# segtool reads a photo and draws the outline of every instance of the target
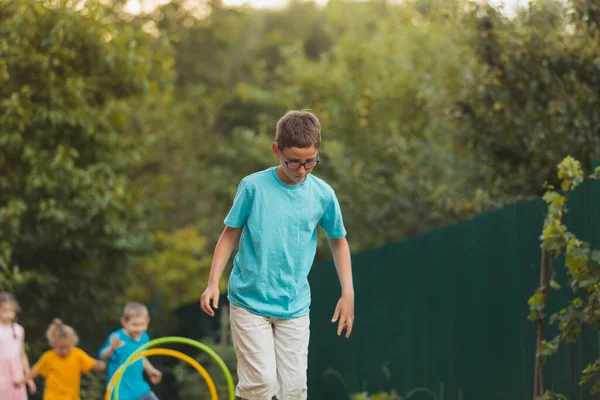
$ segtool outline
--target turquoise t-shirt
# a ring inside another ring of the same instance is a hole
[[[240,183],[231,209],[224,221],[227,226],[234,228],[242,228],[239,250],[234,259],[234,267],[229,280],[228,297],[231,303],[258,315],[286,319],[299,317],[309,313],[311,297],[308,275],[314,260],[317,244],[317,226],[321,226],[330,238],[343,238],[346,234],[339,204],[333,189],[322,180],[309,174],[303,183],[295,186],[283,184],[276,174],[276,166],[245,177]]]
[[[115,350],[112,355],[107,361],[107,367],[108,375],[107,384],[117,370],[127,359],[130,355],[140,347],[149,342],[149,336],[144,331],[139,341],[137,341],[126,335],[122,328],[111,334],[104,345],[99,352],[100,358],[103,351],[110,346],[111,337],[116,334],[123,343],[125,344]],[[119,400],[137,400],[149,393],[151,389],[148,383],[144,379],[143,374],[144,370],[143,365],[143,360],[139,359],[127,368],[121,381],[119,396]],[[114,394],[110,397],[114,399]]]

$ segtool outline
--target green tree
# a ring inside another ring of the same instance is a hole
[[[333,3],[326,10],[333,30],[343,22],[345,27],[331,50],[317,60],[308,59],[302,46],[288,47],[286,62],[279,70],[281,103],[289,107],[310,107],[320,116],[324,133],[323,162],[314,173],[328,179],[335,187],[341,200],[353,245],[357,248],[366,248],[426,231],[457,219],[448,206],[467,193],[470,173],[475,166],[455,150],[457,133],[446,117],[444,99],[458,93],[462,66],[459,57],[468,63],[468,57],[460,53],[452,43],[452,25],[446,22],[445,7],[425,15],[413,4],[384,8],[379,2],[351,5]]]
[[[473,74],[466,80],[466,90],[458,105],[457,122],[464,133],[463,144],[475,150],[474,155],[482,167],[481,178],[493,197],[513,201],[519,198],[542,193],[544,181],[557,182],[552,168],[569,153],[587,166],[600,156],[600,137],[598,129],[600,117],[598,90],[600,75],[596,57],[600,44],[597,25],[598,3],[573,1],[566,4],[549,0],[533,2],[514,19],[510,19],[489,6],[474,6],[463,18],[465,28],[463,38],[477,54],[477,63]]]
[[[159,304],[162,309],[173,310],[182,304],[199,300],[199,282],[207,282],[211,261],[210,254],[205,247],[206,241],[193,227],[188,227],[176,230],[171,233],[161,232],[156,233],[154,251],[140,260],[135,267],[131,268],[127,271],[129,285],[125,293],[125,299],[134,299],[148,303]]]
[[[127,283],[122,279],[132,255],[148,250],[152,237],[145,220],[148,211],[145,190],[130,179],[128,174],[140,166],[147,138],[138,136],[137,126],[144,116],[139,114],[148,96],[159,96],[172,77],[172,61],[169,44],[133,27],[122,26],[118,16],[97,2],[89,1],[75,7],[69,2],[25,2],[6,0],[0,6],[0,127],[0,239],[5,280],[7,267],[18,267],[26,281],[17,288],[24,310],[24,319],[35,338],[56,313],[83,331],[82,335],[92,334],[112,311],[112,297]]]

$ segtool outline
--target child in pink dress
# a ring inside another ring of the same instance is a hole
[[[19,311],[19,306],[15,298],[10,293],[0,293],[0,400],[27,400],[27,394],[24,386],[16,387],[12,384],[16,380],[22,379],[29,371],[30,367],[24,344],[24,331],[23,327],[15,322],[17,312]],[[36,390],[35,384],[32,380],[27,383],[32,395]]]

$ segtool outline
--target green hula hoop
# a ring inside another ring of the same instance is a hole
[[[134,353],[132,353],[119,369],[125,367],[130,364],[135,355],[151,347],[162,344],[169,343],[177,343],[186,344],[197,348],[208,354],[221,368],[226,378],[230,400],[235,400],[235,390],[232,375],[224,362],[218,355],[218,354],[209,347],[202,343],[188,338],[171,336],[169,337],[158,338],[150,341],[136,350]],[[120,387],[121,379],[119,379],[116,384],[113,390],[114,396],[114,400],[119,400],[118,395]]]

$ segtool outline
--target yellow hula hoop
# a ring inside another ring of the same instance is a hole
[[[110,400],[115,384],[121,380],[126,368],[138,359],[148,356],[159,355],[170,356],[186,362],[197,370],[203,377],[209,389],[212,400],[218,400],[217,390],[212,379],[208,373],[197,361],[183,353],[174,350],[161,348],[155,348],[153,349],[149,349],[135,355],[126,363],[122,365],[113,376],[108,386],[105,397],[105,400]]]

